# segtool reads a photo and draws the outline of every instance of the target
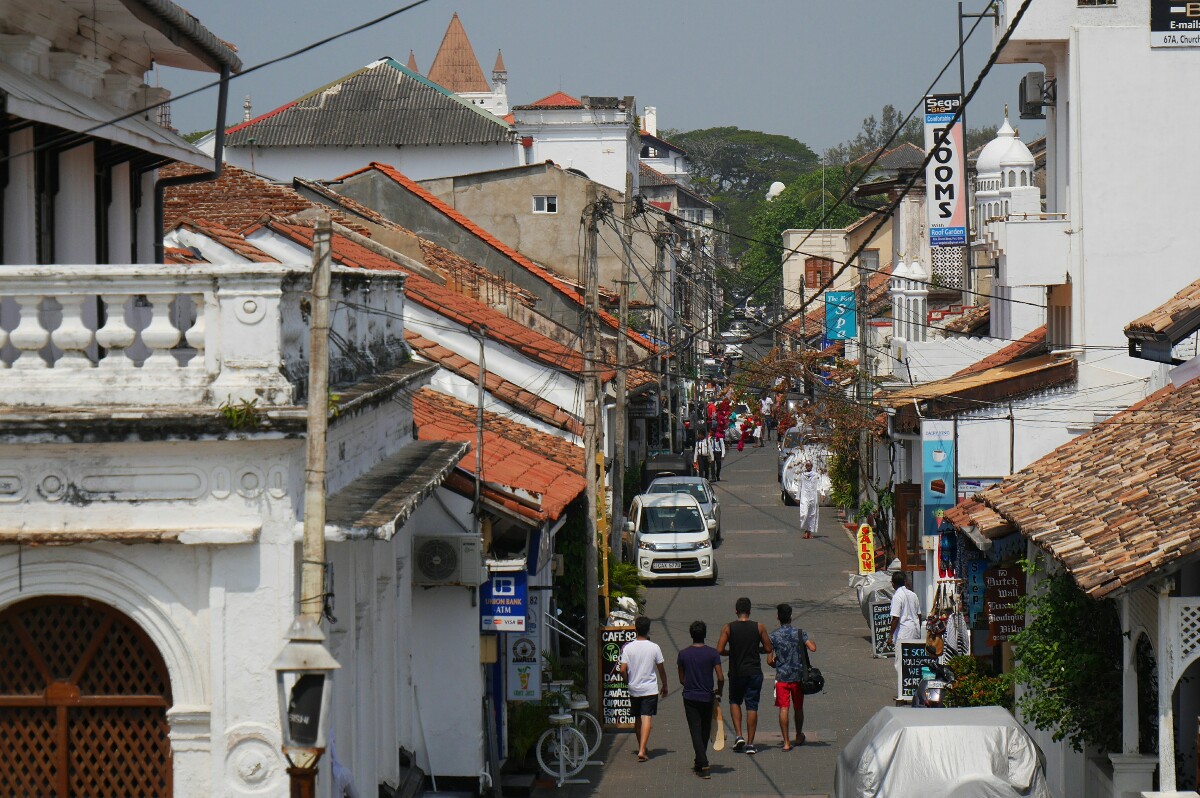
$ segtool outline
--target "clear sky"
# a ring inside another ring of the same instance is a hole
[[[429,68],[453,11],[457,11],[487,76],[501,48],[509,74],[508,92],[511,104],[528,103],[560,89],[575,96],[635,96],[639,107],[656,105],[660,128],[692,129],[728,125],[794,136],[819,152],[856,134],[864,117],[891,103],[907,114],[957,48],[957,2],[948,0],[483,0],[434,0],[374,27],[232,82],[229,121],[241,120],[244,97],[250,94],[254,115],[262,114],[386,55],[404,62],[411,48],[423,73]],[[236,45],[246,66],[258,64],[404,5],[394,0],[189,0],[185,7],[219,37]],[[999,124],[1007,102],[1024,140],[1041,134],[1043,123],[1015,119],[1017,84],[1028,65],[996,65],[968,112],[968,125]],[[183,133],[215,126],[216,89],[174,103],[173,122]],[[967,46],[967,88],[985,63],[993,44],[993,22],[985,19]],[[160,82],[177,94],[213,79],[209,76],[163,68]],[[957,64],[946,72],[936,91],[958,91]],[[980,11],[987,0],[966,0],[964,12]]]

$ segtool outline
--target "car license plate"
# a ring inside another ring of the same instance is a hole
[[[655,562],[653,566],[653,570],[676,570],[681,569],[682,563],[678,561],[663,561],[659,562]]]

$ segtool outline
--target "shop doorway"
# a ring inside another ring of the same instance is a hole
[[[130,798],[154,798],[171,795],[171,755],[166,712],[171,703],[169,679],[163,659],[146,635],[128,617],[101,603],[73,597],[46,597],[21,602],[0,612],[0,794],[68,798],[72,796],[118,795]]]

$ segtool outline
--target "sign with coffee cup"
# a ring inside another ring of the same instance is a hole
[[[921,430],[923,449],[923,468],[922,479],[923,535],[937,535],[943,513],[956,504],[954,447],[955,443],[954,424],[953,420],[921,419]]]

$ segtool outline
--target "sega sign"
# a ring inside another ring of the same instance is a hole
[[[950,124],[961,105],[961,97],[957,95],[932,95],[925,98],[925,135],[926,151],[934,153],[926,168],[927,225],[931,247],[965,247],[967,243],[967,207],[965,191],[963,148],[963,125],[960,117],[954,124]]]

